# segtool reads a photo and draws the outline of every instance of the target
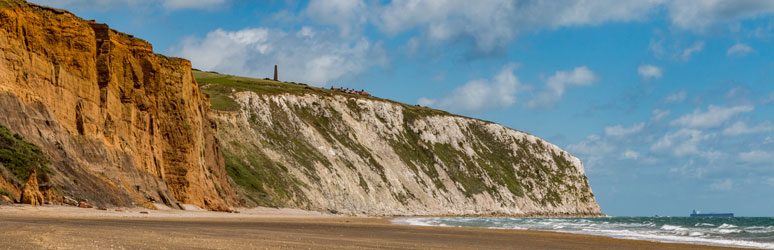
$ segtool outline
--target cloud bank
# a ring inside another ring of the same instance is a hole
[[[380,45],[365,39],[360,39],[352,42],[342,39],[337,35],[304,27],[294,32],[263,28],[251,28],[234,31],[218,29],[209,33],[203,38],[189,37],[170,50],[173,55],[191,60],[194,66],[206,71],[215,71],[261,78],[270,76],[273,72],[273,65],[278,64],[280,80],[301,82],[321,87],[331,82],[355,77],[371,67],[386,64],[385,52]]]
[[[731,47],[727,50],[727,55],[730,56],[743,56],[753,52],[755,51],[748,45],[743,43],[737,43]]]
[[[421,98],[416,103],[424,106],[431,106],[447,110],[468,112],[507,107],[513,105],[516,101],[516,94],[523,89],[523,85],[514,73],[519,64],[512,63],[504,66],[493,79],[480,79],[470,81],[454,89],[446,96],[439,99]]]
[[[647,64],[643,64],[645,65],[640,65],[638,68],[638,74],[644,79],[657,79],[662,77],[662,69],[656,66]]]
[[[553,108],[563,95],[568,87],[583,86],[588,86],[598,80],[598,77],[589,69],[585,66],[580,66],[568,71],[558,71],[547,79],[544,90],[540,93],[528,103],[528,108],[539,109],[544,109]]]
[[[707,128],[718,127],[736,115],[742,113],[752,111],[755,107],[748,105],[729,107],[723,107],[710,105],[707,110],[703,112],[697,109],[692,113],[684,115],[672,121],[669,125],[677,126],[681,126],[693,128]]]

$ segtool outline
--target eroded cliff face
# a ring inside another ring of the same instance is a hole
[[[235,90],[230,96],[240,105],[239,111],[219,111],[219,137],[222,143],[228,172],[237,184],[245,205],[284,206],[351,214],[394,215],[600,215],[600,210],[590,189],[581,161],[558,147],[534,136],[493,123],[451,115],[429,109],[376,99],[327,92],[271,93]],[[202,87],[207,91],[215,85]]]
[[[227,84],[223,81],[203,86],[214,96],[212,102],[224,110],[212,113],[208,99],[200,91],[188,61],[154,54],[151,45],[144,41],[112,30],[106,25],[80,19],[68,12],[34,5],[19,0],[0,0],[0,123],[40,148],[49,158],[54,193],[60,197],[67,196],[99,206],[138,206],[153,207],[156,202],[179,208],[184,203],[220,211],[236,205],[280,206],[353,214],[390,215],[598,215],[600,211],[586,179],[582,163],[563,150],[534,136],[491,123],[374,98],[367,98],[293,84],[270,81],[259,83],[243,77]],[[0,187],[19,197],[21,180],[14,179],[0,164]]]
[[[163,203],[174,208],[184,203],[216,210],[225,210],[237,201],[236,194],[228,183],[218,142],[215,136],[216,124],[209,119],[209,102],[199,90],[188,61],[154,54],[150,43],[110,29],[107,25],[83,20],[68,12],[29,4],[23,1],[0,0],[0,115],[0,123],[41,147],[52,160],[52,182],[59,195],[88,200],[93,204],[107,206],[141,206],[152,207],[152,203]]]

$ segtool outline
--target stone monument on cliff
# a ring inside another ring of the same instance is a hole
[[[273,79],[274,81],[278,81],[278,65],[275,64],[274,71],[274,75]]]

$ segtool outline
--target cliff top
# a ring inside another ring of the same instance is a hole
[[[41,11],[50,12],[55,15],[60,15],[64,14],[74,18],[79,18],[77,19],[83,20],[70,12],[66,10],[45,6],[29,3],[25,0],[0,0],[0,9],[17,8],[21,8],[27,10],[32,9],[36,11]]]
[[[312,94],[327,96],[335,96],[335,95],[388,102],[402,106],[410,111],[419,115],[434,115],[461,116],[449,113],[444,111],[416,105],[411,105],[377,97],[353,94],[349,94],[341,91],[309,86],[303,83],[287,82],[236,76],[217,73],[218,72],[206,72],[194,69],[193,74],[203,92],[209,95],[213,109],[223,111],[233,111],[238,110],[239,106],[229,95],[234,92],[245,91],[250,91],[261,94],[275,95],[276,94],[295,94],[299,95]]]
[[[22,12],[20,13],[27,12],[36,13],[40,16],[46,18],[53,18],[57,20],[61,20],[61,18],[69,18],[78,20],[92,25],[95,24],[104,25],[92,20],[85,20],[66,10],[30,3],[25,0],[0,0],[0,10],[7,9],[15,9],[17,13]],[[106,24],[104,24],[110,34],[120,38],[121,39],[127,41],[135,46],[144,48],[152,52],[152,44],[142,39],[138,38],[133,35],[121,32],[111,28]],[[168,57],[164,55],[153,53],[157,56],[167,58],[173,61],[189,61],[185,59],[173,57]]]
[[[453,116],[482,121],[486,123],[495,123],[493,122],[454,114],[444,111],[418,105],[412,105],[403,103],[388,99],[354,94],[349,94],[341,91],[309,86],[303,83],[276,81],[267,78],[263,79],[229,75],[210,71],[206,72],[194,68],[192,72],[202,92],[209,96],[212,109],[220,111],[237,111],[241,107],[230,96],[233,92],[250,91],[260,94],[268,95],[289,94],[301,95],[308,94],[327,96],[345,96],[351,98],[365,99],[386,102],[402,106],[408,113],[413,114],[417,117],[425,117],[434,115]],[[527,133],[518,129],[517,131]]]

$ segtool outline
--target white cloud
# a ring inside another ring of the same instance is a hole
[[[655,1],[622,1],[612,0],[590,1],[526,1],[502,0],[478,1],[474,4],[467,0],[429,1],[416,0],[395,0],[386,5],[378,15],[377,27],[388,33],[393,34],[409,30],[420,29],[422,34],[427,34],[425,39],[437,41],[471,39],[479,51],[490,52],[509,43],[522,33],[539,29],[600,24],[609,21],[632,21],[645,19],[650,9],[655,6]]]
[[[672,112],[668,110],[665,110],[655,109],[652,111],[652,115],[650,119],[652,121],[659,121],[667,116]]]
[[[662,77],[662,69],[656,66],[647,64],[643,64],[645,65],[640,65],[638,68],[638,74],[644,79],[648,79],[653,78],[657,79]]]
[[[661,57],[668,54],[667,52],[667,48],[664,47],[664,38],[663,38],[658,39],[652,38],[649,43],[648,49],[652,51],[656,56],[660,58]]]
[[[61,8],[87,8],[101,10],[105,10],[124,7],[140,7],[161,6],[169,10],[188,9],[209,9],[226,3],[229,0],[29,0],[33,3]]]
[[[719,23],[723,23],[757,16],[762,14],[774,12],[774,1],[766,0],[742,0],[732,1],[718,0],[686,1],[674,0],[668,2],[667,6],[672,24],[677,27],[701,32],[714,25]]]
[[[337,26],[340,33],[344,36],[349,36],[358,31],[363,24],[367,21],[365,14],[367,12],[365,3],[361,0],[311,0],[308,4],[304,12],[317,23]]]
[[[771,152],[759,150],[754,150],[752,151],[739,153],[739,158],[742,162],[753,163],[765,163],[774,164],[774,152]]]
[[[702,152],[701,151],[700,156],[704,158],[710,162],[710,165],[712,162],[719,161],[725,159],[728,155],[728,154],[722,151],[712,150],[707,150],[709,151]],[[706,136],[709,137],[711,136]]]
[[[768,122],[759,124],[753,127],[749,127],[745,122],[739,122],[735,123],[732,125],[726,128],[722,131],[722,134],[731,136],[749,134],[763,133],[767,132],[774,131],[774,125]]]
[[[170,9],[197,9],[210,8],[222,4],[226,2],[226,0],[166,0],[162,2],[164,7]]]
[[[672,103],[681,102],[685,100],[687,96],[687,92],[685,90],[681,90],[681,91],[673,93],[665,97],[664,101],[668,103]]]
[[[632,1],[605,0],[527,1],[503,0],[479,1],[473,4],[466,0],[431,1],[416,0],[393,0],[378,13],[377,26],[383,31],[393,34],[409,30],[421,29],[429,40],[462,40],[471,39],[479,50],[489,52],[514,40],[518,35],[534,30],[601,24],[607,22],[626,22],[646,20],[652,14],[663,8],[668,11],[668,18],[675,27],[701,32],[714,25],[774,12],[774,2],[767,0],[739,0],[730,2],[719,0],[692,1],[670,0],[654,0]],[[703,42],[698,42],[683,53],[685,60],[703,48]]]
[[[653,14],[663,9],[668,12],[667,18],[674,27],[700,32],[714,26],[767,14],[774,13],[774,1],[766,0],[738,0],[734,1],[714,0],[695,1],[673,0],[646,0],[638,1],[596,0],[532,1],[500,0],[478,1],[473,5],[467,0],[426,1],[422,0],[392,0],[375,13],[373,23],[383,31],[390,34],[395,34],[406,31],[420,30],[419,34],[426,34],[422,38],[429,41],[471,41],[477,50],[488,53],[507,46],[521,34],[538,30],[603,24],[607,22],[627,22],[647,20]],[[699,41],[677,55],[686,62],[691,56],[704,48],[704,41]]]
[[[578,143],[569,145],[567,147],[568,151],[572,152],[574,154],[586,155],[591,156],[602,156],[612,152],[616,149],[609,144],[599,136],[595,134],[590,135],[584,140]]]
[[[419,98],[417,104],[425,106],[432,106],[453,111],[476,111],[494,108],[508,107],[516,102],[516,94],[523,88],[522,84],[513,72],[518,66],[518,64],[512,63],[504,66],[496,76],[492,80],[480,79],[467,82],[467,83],[452,90],[450,94],[440,99]]]
[[[575,68],[571,71],[558,71],[547,79],[545,89],[528,103],[528,107],[533,108],[552,108],[562,97],[567,87],[574,86],[588,86],[598,80],[598,77],[590,70],[585,66]]]
[[[486,1],[471,5],[469,1],[429,1],[397,0],[389,3],[380,13],[377,25],[382,31],[393,34],[416,28],[421,28],[426,35],[425,39],[441,41],[457,37],[472,37],[478,48],[488,52],[505,45],[515,37],[516,28],[510,25],[510,16],[514,8],[511,1]]]
[[[730,56],[743,56],[748,54],[754,52],[754,51],[749,45],[741,43],[737,43],[731,47],[727,50],[727,55]]]
[[[631,150],[627,150],[622,154],[622,158],[625,159],[636,160],[640,158],[640,154],[637,152]]]
[[[731,89],[725,94],[725,98],[731,98],[738,97],[745,94],[749,91],[748,90],[742,87],[736,87]]]
[[[296,32],[290,33],[279,30],[263,28],[249,28],[236,31],[229,31],[218,29],[210,32],[203,38],[189,37],[171,49],[172,54],[191,60],[194,67],[201,69],[262,78],[270,76],[273,71],[273,65],[278,64],[280,80],[302,82],[318,86],[322,86],[330,81],[343,80],[356,76],[373,66],[386,65],[386,56],[380,44],[375,44],[364,38],[351,40],[344,39],[330,32],[318,31],[308,27],[304,27]]]
[[[676,132],[667,133],[654,144],[651,146],[651,150],[655,152],[667,152],[677,156],[683,156],[691,154],[697,154],[701,153],[698,148],[699,143],[709,137],[701,133],[701,131],[692,129],[681,129]]]
[[[726,179],[724,180],[718,180],[712,183],[710,187],[712,188],[710,189],[721,191],[725,191],[729,190],[733,188],[733,181],[729,180],[731,179]]]
[[[681,60],[686,61],[690,60],[691,56],[694,54],[702,51],[704,47],[705,43],[704,41],[700,41],[696,42],[690,46],[684,49],[680,56]]]
[[[690,159],[685,163],[679,167],[670,168],[669,172],[672,173],[678,173],[683,176],[686,177],[697,178],[701,178],[704,174],[705,170],[704,168],[696,167],[696,162],[694,159]]]
[[[635,124],[628,128],[621,126],[623,125],[618,125],[605,127],[605,131],[606,135],[611,136],[625,136],[640,132],[644,127],[646,123],[640,122],[642,123]]]
[[[753,111],[754,107],[749,105],[730,107],[722,107],[710,105],[707,111],[703,112],[697,109],[693,113],[684,115],[670,122],[670,125],[677,126],[681,126],[693,128],[710,128],[719,126],[731,118],[740,113]]]

